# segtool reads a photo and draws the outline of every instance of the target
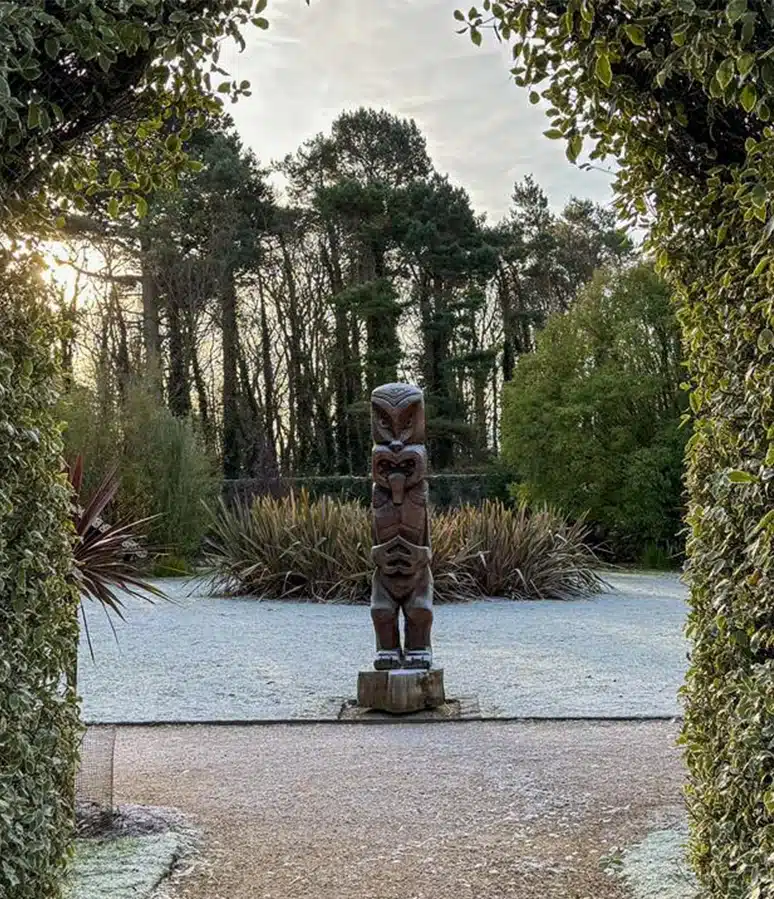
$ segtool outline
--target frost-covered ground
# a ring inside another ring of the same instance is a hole
[[[354,695],[358,668],[370,666],[373,641],[368,608],[211,597],[202,581],[166,580],[160,584],[174,602],[145,603],[128,598],[125,622],[116,622],[118,644],[102,612],[91,605],[88,618],[96,659],[93,663],[83,640],[79,681],[86,721],[187,721],[335,717],[342,700]],[[448,696],[477,694],[483,714],[498,716],[638,716],[679,714],[677,692],[685,673],[687,645],[681,633],[686,612],[686,591],[676,575],[626,574],[607,576],[613,591],[587,599],[568,602],[483,602],[437,607],[434,634],[436,662],[444,668]]]
[[[698,895],[698,884],[688,865],[685,849],[688,837],[687,826],[652,831],[643,841],[625,851],[622,858],[620,874],[627,882],[635,899],[695,899]]]
[[[149,899],[160,882],[168,875],[175,860],[180,855],[180,836],[171,831],[165,833],[120,837],[101,840],[77,840],[73,867],[66,895],[67,899]]]

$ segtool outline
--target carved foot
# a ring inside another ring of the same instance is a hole
[[[382,670],[391,670],[403,667],[402,655],[400,650],[380,650],[377,653],[374,663],[374,667],[377,671]]]
[[[427,648],[422,650],[412,650],[405,653],[403,661],[403,667],[411,669],[430,669],[432,666],[432,652]]]

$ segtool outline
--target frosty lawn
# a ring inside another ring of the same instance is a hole
[[[155,888],[168,874],[180,852],[180,836],[171,830],[165,833],[117,837],[100,840],[78,840],[69,888],[65,899],[149,899]]]
[[[371,664],[372,634],[367,607],[223,599],[208,595],[203,581],[168,580],[161,583],[174,602],[145,603],[127,599],[125,622],[117,622],[118,645],[107,622],[94,606],[87,609],[96,662],[91,661],[85,641],[81,651],[80,678],[84,718],[89,722],[189,721],[335,717],[342,700],[353,695],[358,667]],[[478,602],[437,608],[434,636],[437,663],[445,668],[448,695],[477,695],[484,716],[669,716],[679,714],[677,692],[685,673],[687,644],[682,635],[687,593],[676,575],[616,574],[607,578],[614,590],[600,596],[568,602]]]

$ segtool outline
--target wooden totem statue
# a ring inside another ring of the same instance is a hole
[[[372,428],[374,443],[372,454],[373,491],[372,496],[373,547],[372,558],[377,567],[373,577],[371,611],[376,635],[377,653],[374,666],[377,670],[404,668],[430,668],[432,664],[431,639],[433,586],[428,512],[427,453],[425,445],[425,410],[422,390],[414,385],[396,383],[380,386],[372,392]],[[402,609],[405,622],[403,646],[400,637],[399,614]]]

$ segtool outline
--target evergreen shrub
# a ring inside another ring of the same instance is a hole
[[[69,392],[61,407],[61,415],[66,422],[65,439],[68,462],[80,454],[84,457],[85,492],[94,492],[110,470],[117,467],[121,481],[116,497],[106,513],[106,519],[127,522],[157,516],[144,527],[149,546],[171,556],[193,561],[199,554],[207,525],[205,505],[213,502],[217,495],[219,482],[216,463],[208,454],[191,420],[176,417],[143,385],[130,386],[122,401],[106,401],[98,393],[79,387]]]
[[[72,536],[70,495],[61,462],[62,444],[55,407],[59,377],[53,351],[57,338],[56,326],[31,278],[7,269],[0,274],[0,895],[20,899],[57,899],[73,832],[74,788],[80,727],[74,679],[78,642],[77,595],[71,582]]]

